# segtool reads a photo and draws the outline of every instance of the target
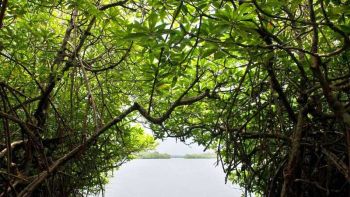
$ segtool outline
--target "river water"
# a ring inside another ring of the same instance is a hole
[[[225,175],[220,167],[215,167],[215,159],[141,159],[131,161],[123,165],[118,171],[114,173],[114,177],[110,179],[110,183],[106,185],[105,197],[110,197],[239,197],[243,194],[239,187],[228,183],[226,185],[224,179]]]

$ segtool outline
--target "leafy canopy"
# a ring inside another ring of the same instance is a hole
[[[185,0],[123,0],[119,1],[101,0],[9,1],[4,0],[0,12],[0,21],[3,25],[0,31],[0,85],[1,149],[1,193],[42,196],[50,194],[60,196],[84,194],[88,192],[97,192],[102,188],[107,172],[131,158],[134,153],[155,147],[153,137],[144,133],[138,122],[151,127],[156,138],[174,137],[184,140],[191,137],[197,143],[216,150],[230,180],[239,183],[250,192],[266,196],[346,196],[349,189],[349,150],[350,114],[349,101],[350,73],[349,64],[350,2],[346,0],[296,0],[288,1],[266,0],[233,1]]]

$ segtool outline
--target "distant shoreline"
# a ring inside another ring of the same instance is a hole
[[[216,158],[216,154],[212,153],[205,153],[195,154],[177,155],[171,155],[166,153],[152,152],[146,152],[142,153],[138,153],[140,154],[136,155],[136,159],[175,159],[179,158],[184,159],[214,159]]]

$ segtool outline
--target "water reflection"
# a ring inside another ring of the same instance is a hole
[[[238,187],[231,184],[224,184],[224,178],[225,176],[220,167],[215,167],[215,159],[148,159],[144,160],[134,160],[122,166],[120,170],[116,172],[114,176],[106,187],[105,196],[108,197],[215,197],[240,197],[243,193]]]

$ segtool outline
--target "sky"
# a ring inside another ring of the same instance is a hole
[[[202,146],[198,146],[198,145],[194,143],[190,145],[186,145],[186,144],[182,142],[173,138],[168,138],[162,141],[160,140],[156,140],[159,144],[155,151],[157,151],[161,153],[167,153],[173,155],[179,155],[192,154],[203,153],[204,147]]]
[[[195,143],[191,143],[191,141],[187,141],[186,144],[174,138],[164,138],[166,139],[162,140],[157,139],[158,145],[155,151],[162,153],[166,153],[172,155],[176,155],[195,154],[204,153],[204,146],[200,146]],[[153,133],[151,129],[145,125],[141,125],[146,133],[153,135]],[[212,153],[213,151],[208,150],[205,152],[210,152]]]

